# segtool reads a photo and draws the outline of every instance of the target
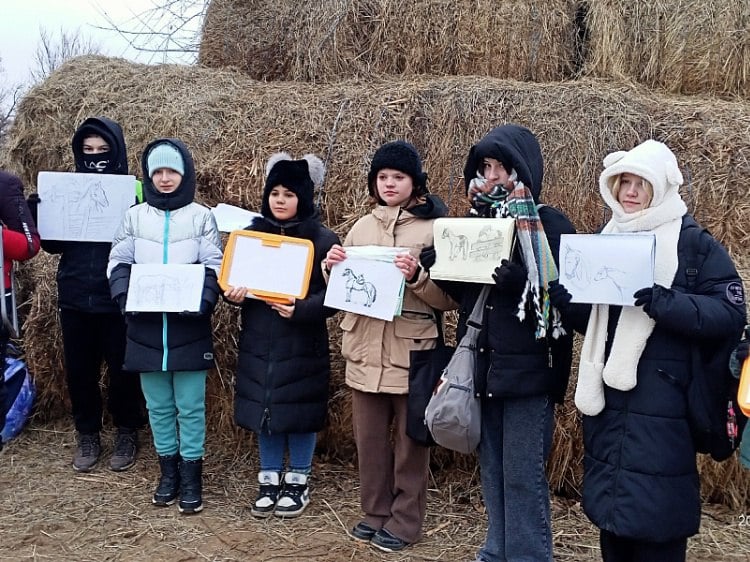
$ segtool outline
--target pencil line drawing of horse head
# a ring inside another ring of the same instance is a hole
[[[464,260],[467,259],[469,247],[469,239],[464,235],[458,235],[454,233],[447,227],[443,230],[441,238],[449,240],[450,246],[449,260],[453,261],[459,257]]]
[[[618,292],[622,300],[623,297],[623,292],[624,280],[626,273],[623,271],[612,267],[602,266],[596,273],[594,279],[595,282],[604,281],[609,281]]]
[[[581,251],[570,247],[566,244],[564,248],[565,252],[564,256],[563,273],[567,281],[569,281],[575,286],[579,288],[585,288],[589,286],[591,281],[586,261]]]
[[[363,293],[365,297],[365,301],[362,304],[366,307],[371,307],[375,301],[377,296],[377,289],[373,283],[366,281],[364,275],[358,275],[350,268],[346,268],[342,274],[342,276],[346,278],[346,295],[345,302],[352,302],[352,293]]]

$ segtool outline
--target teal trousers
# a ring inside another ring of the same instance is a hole
[[[172,455],[178,452],[184,460],[195,460],[203,458],[205,451],[205,395],[207,371],[203,371],[162,371],[141,373],[141,385],[146,401],[154,444],[157,454],[161,456]]]

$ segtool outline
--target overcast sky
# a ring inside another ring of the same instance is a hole
[[[34,66],[34,54],[39,43],[39,29],[43,28],[54,37],[58,37],[61,29],[70,35],[80,29],[80,34],[98,44],[103,54],[127,58],[141,62],[190,62],[190,59],[163,61],[165,55],[140,52],[129,46],[129,40],[115,31],[98,29],[96,27],[111,27],[107,21],[106,14],[122,29],[140,31],[143,27],[138,20],[139,15],[147,13],[160,0],[0,0],[0,56],[5,72],[4,78],[11,83],[24,83],[28,81],[30,68]]]

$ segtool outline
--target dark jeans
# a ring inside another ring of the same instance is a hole
[[[546,396],[527,397],[483,400],[481,414],[481,438],[479,449],[482,493],[488,516],[488,527],[485,542],[479,552],[479,559],[485,562],[502,562],[508,560],[528,562],[553,562],[549,490],[545,467],[552,440],[554,417],[554,403]]]
[[[118,313],[90,313],[69,309],[59,309],[62,331],[67,383],[76,430],[83,433],[97,433],[102,427],[103,402],[100,387],[102,361],[106,362],[108,372],[107,405],[116,427],[132,429],[142,427],[145,421],[144,402],[138,374],[123,370],[126,338],[124,318]]]
[[[600,543],[603,562],[682,562],[686,561],[687,538],[664,542],[649,542],[620,537],[608,531],[600,530]]]

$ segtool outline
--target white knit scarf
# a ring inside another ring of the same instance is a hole
[[[637,367],[642,353],[656,323],[638,306],[623,306],[615,331],[610,353],[606,363],[604,359],[609,310],[609,305],[593,305],[581,353],[575,399],[576,406],[586,415],[597,415],[604,407],[604,384],[615,389],[626,391],[635,387],[637,382]],[[681,229],[682,217],[688,211],[676,189],[669,192],[660,204],[635,213],[626,214],[619,203],[603,194],[613,211],[613,217],[601,233],[621,233],[652,232],[656,238],[654,283],[668,288],[672,285],[678,267],[677,244]]]

